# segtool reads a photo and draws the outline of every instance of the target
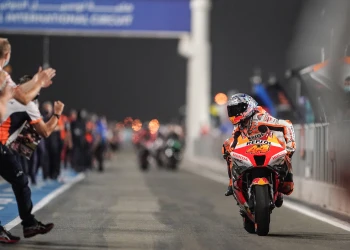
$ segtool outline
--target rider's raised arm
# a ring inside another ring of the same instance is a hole
[[[11,83],[15,88],[14,95],[14,99],[15,99],[24,105],[26,105],[35,98],[41,89],[41,88],[45,88],[51,85],[52,83],[51,79],[55,76],[56,72],[55,70],[51,68],[44,70],[40,67],[38,73],[30,80],[29,81],[18,86],[13,82],[11,78],[10,79]]]

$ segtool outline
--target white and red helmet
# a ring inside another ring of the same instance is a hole
[[[237,93],[230,97],[230,98],[227,103],[227,109],[229,118],[233,125],[237,125],[239,123],[250,117],[254,114],[255,109],[257,108],[258,104],[252,97],[246,94],[242,93]]]

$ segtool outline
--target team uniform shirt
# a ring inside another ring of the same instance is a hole
[[[11,99],[7,104],[7,109],[6,113],[4,117],[4,122],[0,126],[0,143],[4,145],[11,143],[17,136],[22,126],[26,121],[30,124],[35,124],[41,121],[42,119],[39,109],[35,103],[31,102],[26,106],[22,104],[14,99]]]
[[[6,76],[5,83],[6,82],[10,85],[8,86],[12,86],[14,88],[18,87],[17,86],[13,81],[10,75],[5,71],[4,71]],[[0,85],[1,83],[0,88],[1,88],[0,91],[1,91],[3,86],[2,85],[4,82],[1,82]],[[3,71],[3,69],[0,65],[0,71]],[[1,125],[1,120],[0,123]]]
[[[12,80],[11,76],[6,72],[5,73],[6,77],[7,75],[6,79],[6,83],[7,81],[9,85],[13,87],[17,87],[16,83]],[[0,65],[0,71],[4,70],[3,69]],[[2,84],[1,82],[0,84]]]

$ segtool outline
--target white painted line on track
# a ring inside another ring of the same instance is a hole
[[[284,199],[283,206],[291,210],[296,211],[302,214],[318,220],[339,228],[340,228],[346,231],[350,232],[350,223],[343,221],[331,216],[315,210],[303,205]]]
[[[81,173],[80,173],[70,181],[60,187],[53,192],[49,194],[46,196],[36,204],[33,208],[32,213],[34,213],[38,211],[48,204],[55,198],[66,191],[74,185],[85,178],[85,174]],[[10,230],[16,226],[21,223],[21,219],[18,217],[13,220],[4,226],[8,230]]]
[[[350,232],[350,223],[341,220],[334,217],[310,208],[299,203],[284,199],[283,206],[284,207],[289,209],[295,211],[312,218],[323,222],[333,226],[344,230]],[[226,185],[228,184],[228,177],[213,171],[208,168],[199,168],[191,165],[190,167],[184,167],[183,169],[193,173]],[[223,163],[224,170],[226,166]]]

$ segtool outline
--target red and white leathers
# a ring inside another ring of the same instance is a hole
[[[227,156],[229,156],[230,152],[234,151],[239,136],[244,137],[254,140],[261,138],[264,134],[258,130],[259,126],[267,126],[269,130],[275,133],[280,131],[282,136],[283,133],[284,141],[286,142],[280,142],[283,143],[288,153],[286,159],[286,163],[288,167],[289,173],[289,178],[286,178],[280,192],[288,195],[292,193],[294,186],[292,178],[292,171],[291,158],[296,149],[295,140],[295,136],[294,129],[292,123],[288,120],[282,120],[274,118],[261,107],[257,106],[253,115],[241,123],[237,124],[234,129],[231,137],[227,139],[224,143],[222,148],[222,152],[223,156],[227,161],[228,172],[230,180],[229,186],[232,186],[231,170],[232,166],[231,158]]]

